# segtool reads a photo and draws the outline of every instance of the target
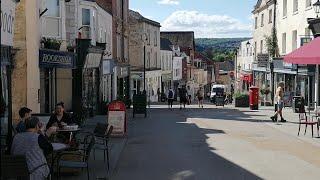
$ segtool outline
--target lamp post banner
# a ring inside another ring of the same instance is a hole
[[[12,0],[1,0],[1,28],[0,26],[1,32],[1,45],[13,46],[14,25],[15,15],[15,9],[16,3]]]

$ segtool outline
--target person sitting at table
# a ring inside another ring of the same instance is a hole
[[[30,176],[30,180],[42,180],[48,177],[50,171],[46,160],[46,156],[51,153],[52,153],[53,149],[52,144],[48,141],[48,137],[54,132],[54,128],[50,128],[44,133],[39,133],[43,127],[40,121],[37,117],[29,117],[25,122],[26,132],[23,132],[16,135],[14,137],[11,148],[11,155],[23,155],[26,157],[27,165],[29,170]]]
[[[60,128],[61,128],[65,125],[72,124],[73,122],[71,117],[70,114],[66,113],[64,110],[64,104],[65,103],[61,102],[57,104],[56,103],[55,110],[54,114],[52,114],[46,127],[47,129],[53,126]]]
[[[26,131],[25,124],[25,120],[31,117],[31,114],[32,110],[26,107],[22,107],[19,111],[20,120],[19,121],[16,125],[15,129],[17,133],[25,132]]]

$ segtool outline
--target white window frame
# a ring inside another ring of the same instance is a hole
[[[299,10],[299,4],[298,0],[293,0],[293,14],[297,14]]]
[[[282,53],[285,54],[286,54],[287,49],[286,46],[287,40],[286,33],[282,33]]]
[[[283,0],[283,10],[282,8],[283,12],[282,15],[284,18],[287,17],[288,3],[288,1],[287,0]]]
[[[298,35],[297,30],[293,30],[295,31],[292,31],[292,51],[296,49],[297,49],[297,45]]]

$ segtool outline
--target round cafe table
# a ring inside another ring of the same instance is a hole
[[[56,132],[60,133],[58,132],[64,133],[62,132],[66,133],[70,133],[69,140],[69,142],[71,142],[73,135],[73,133],[77,132],[81,130],[80,128],[74,129],[65,129],[61,128],[63,129],[57,129]]]
[[[51,143],[53,147],[53,151],[56,152],[62,151],[68,149],[69,147],[69,145],[62,143]]]

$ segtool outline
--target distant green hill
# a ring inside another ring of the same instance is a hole
[[[232,50],[239,46],[241,42],[249,39],[251,38],[197,38],[199,39],[195,39],[196,46],[196,50],[201,52],[207,49],[218,50]]]
[[[196,52],[197,51],[205,55],[209,58],[215,61],[219,61],[232,60],[234,57],[234,50],[239,47],[241,42],[244,41],[251,39],[249,38],[197,38],[199,39],[195,39],[196,48]]]

